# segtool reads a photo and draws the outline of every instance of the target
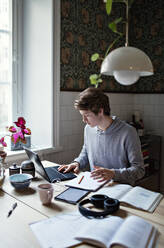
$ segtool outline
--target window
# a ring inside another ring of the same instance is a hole
[[[0,114],[0,133],[5,132],[5,128],[8,124],[11,118],[11,105],[10,98],[11,100],[12,78],[12,68],[11,64],[12,58],[12,24],[11,19],[12,21],[11,8],[11,1],[9,0],[1,0],[0,3]]]
[[[22,54],[21,52],[22,30],[21,26],[22,22],[21,16],[22,8],[22,0],[1,0],[0,3],[0,114],[1,112],[0,119],[0,134],[4,133],[6,130],[6,126],[10,125],[12,121],[16,120],[16,118],[22,114],[22,87],[21,83],[22,69]]]
[[[27,126],[32,130],[31,140],[33,147],[38,147],[46,148],[59,146],[59,110],[60,58],[60,32],[56,31],[60,29],[60,1],[56,0],[39,0],[35,1],[31,0],[0,0],[0,11],[5,13],[0,14],[0,18],[6,16],[3,22],[0,20],[0,38],[2,34],[0,42],[0,108],[3,107],[0,117],[0,132],[4,131],[4,127],[12,124],[19,116],[23,116],[27,122]],[[53,56],[55,52],[57,56]],[[6,92],[4,95],[4,87]],[[2,39],[5,39],[2,44]],[[55,14],[57,17],[53,18]],[[5,25],[2,24],[6,21]],[[4,65],[2,67],[2,61]]]

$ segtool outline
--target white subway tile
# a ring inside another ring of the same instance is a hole
[[[66,106],[61,106],[60,109],[60,119],[61,121],[68,120],[69,120],[68,109]]]
[[[160,118],[159,127],[162,133],[162,130],[164,130],[164,117],[160,117],[159,120]]]
[[[60,104],[63,106],[68,106],[68,105],[72,106],[73,105],[73,101],[74,97],[72,93],[73,92],[61,92],[60,100]]]
[[[75,120],[79,118],[80,118],[80,114],[78,110],[76,110],[73,106],[69,106],[68,109],[69,120]]]
[[[62,136],[60,140],[60,143],[64,150],[67,150],[68,148],[69,143],[68,142],[68,136]]]
[[[121,112],[120,107],[120,105],[112,105],[111,107],[111,111],[112,115],[120,116],[120,110]]]
[[[159,107],[159,116],[164,117],[164,104],[160,104]]]
[[[158,116],[154,116],[154,128],[155,130],[159,130],[160,126],[160,118]]]
[[[75,134],[79,134],[83,133],[83,128],[81,124],[82,121],[80,120],[74,120],[72,123],[72,133]]]
[[[62,121],[61,124],[61,129],[60,127],[61,133],[62,136],[68,135],[72,135],[72,121]]]
[[[148,115],[151,116],[154,112],[154,105],[144,105],[144,115]]]
[[[154,115],[155,117],[159,117],[160,115],[160,107],[159,106],[161,105],[154,105]]]
[[[68,144],[69,148],[70,149],[76,149],[79,145],[79,140],[78,135],[72,135],[70,136],[69,137],[68,142],[69,146]]]
[[[158,98],[159,96],[159,104],[164,104],[164,94],[159,94]]]

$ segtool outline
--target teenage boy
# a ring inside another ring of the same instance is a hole
[[[110,106],[108,96],[103,93],[100,89],[94,88],[88,88],[80,93],[78,100],[75,100],[74,106],[80,113],[83,120],[86,124],[84,131],[84,144],[80,154],[72,163],[59,166],[59,171],[64,171],[64,173],[71,171],[71,170],[77,173],[81,170],[84,170],[87,166],[89,164],[91,172],[93,178],[102,181],[114,179],[112,180],[122,183],[128,183],[134,186],[135,181],[143,177],[145,172],[144,168],[140,142],[138,135],[134,127],[131,126],[117,117],[110,115]]]

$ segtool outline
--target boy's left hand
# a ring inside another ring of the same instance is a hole
[[[93,179],[98,180],[98,182],[108,181],[114,178],[115,173],[113,169],[109,169],[98,166],[94,166],[94,170],[91,172],[91,176]]]

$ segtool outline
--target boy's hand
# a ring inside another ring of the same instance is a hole
[[[59,172],[67,173],[68,172],[73,171],[74,173],[78,173],[79,171],[79,163],[75,162],[73,162],[73,163],[65,165],[60,165],[60,167],[58,169]]]
[[[115,173],[113,169],[109,169],[98,166],[94,166],[94,170],[91,173],[91,177],[94,179],[98,180],[98,182],[108,181],[114,178]]]

